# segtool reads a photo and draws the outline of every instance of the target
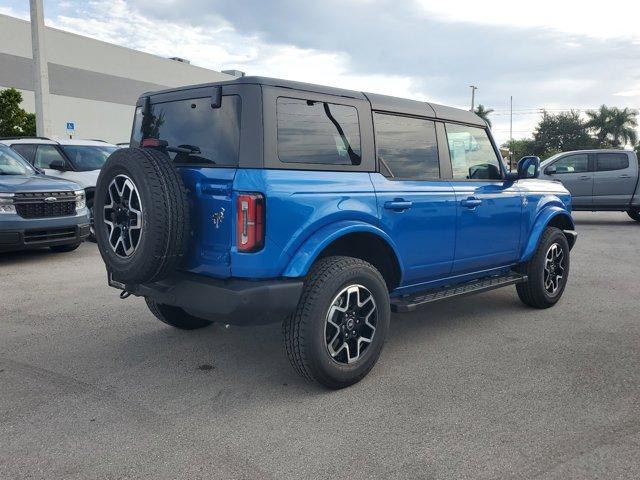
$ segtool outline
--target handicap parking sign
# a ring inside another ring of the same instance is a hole
[[[75,131],[75,122],[71,121],[67,122],[66,123],[66,130],[70,133],[76,132]]]

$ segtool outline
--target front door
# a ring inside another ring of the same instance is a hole
[[[450,182],[440,179],[440,170],[434,121],[424,119],[379,113],[374,113],[374,121],[377,153],[380,173],[372,173],[371,178],[376,194],[381,228],[392,238],[398,248],[404,271],[402,286],[406,287],[446,277],[450,274],[453,262],[456,224],[452,220],[456,213],[455,194]]]
[[[481,128],[455,124],[445,124],[453,177],[452,184],[456,197],[456,220],[457,224],[456,243],[453,271],[454,275],[478,272],[512,264],[517,262],[519,255],[522,214],[522,197],[515,183],[506,183],[502,180],[503,174],[500,159],[486,130]]]
[[[544,173],[553,180],[561,182],[572,195],[572,202],[575,207],[582,207],[592,205],[592,201],[594,181],[594,175],[589,165],[589,154],[585,153],[576,153],[560,157],[557,161],[547,166]]]

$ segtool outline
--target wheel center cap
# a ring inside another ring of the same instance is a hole
[[[353,319],[351,318],[349,318],[346,323],[347,328],[351,330],[354,327],[355,323]]]

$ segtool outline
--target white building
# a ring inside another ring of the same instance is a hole
[[[66,122],[74,122],[78,138],[105,140],[111,142],[125,142],[129,140],[135,102],[141,93],[171,87],[231,79],[233,76],[100,41],[48,27],[44,30],[50,87],[49,114],[53,137],[67,137]],[[0,89],[13,87],[21,91],[24,99],[23,108],[30,112],[35,112],[34,84],[30,22],[0,14]]]

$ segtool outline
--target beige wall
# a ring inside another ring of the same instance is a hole
[[[54,136],[66,136],[65,126],[67,121],[75,121],[79,138],[95,138],[115,142],[128,141],[136,96],[148,90],[232,79],[229,75],[171,60],[47,27],[45,36],[50,75],[51,94],[50,99],[50,116]],[[15,87],[20,88],[24,95],[23,109],[34,112],[34,95],[29,86],[33,84],[29,63],[22,60],[31,59],[31,39],[29,22],[0,14],[0,88]],[[87,85],[87,79],[94,80]]]

